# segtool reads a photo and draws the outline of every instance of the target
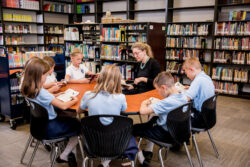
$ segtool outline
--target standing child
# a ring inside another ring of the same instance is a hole
[[[194,57],[187,58],[183,65],[183,69],[185,72],[188,78],[192,80],[192,82],[189,88],[188,89],[185,93],[189,101],[193,99],[193,105],[191,118],[192,124],[193,127],[197,127],[202,126],[203,122],[203,118],[200,114],[202,105],[204,101],[214,95],[215,93],[214,85],[211,79],[205,72],[201,70],[201,65],[198,59]]]
[[[49,120],[46,131],[47,138],[53,138],[65,136],[66,137],[70,137],[67,145],[65,149],[61,155],[57,158],[57,162],[61,163],[62,162],[68,162],[68,156],[69,155],[73,155],[69,157],[74,157],[69,159],[69,166],[76,166],[76,162],[73,154],[70,154],[75,147],[78,142],[77,136],[80,131],[80,124],[75,118],[63,117],[58,117],[55,111],[53,105],[60,109],[65,110],[76,103],[77,103],[78,99],[73,97],[73,100],[68,102],[63,102],[57,99],[42,86],[44,83],[50,69],[49,65],[40,58],[36,58],[31,61],[26,66],[24,72],[23,78],[23,82],[21,87],[21,91],[22,95],[30,100],[35,102],[39,104],[45,108],[48,112]]]
[[[83,55],[78,48],[74,49],[70,56],[71,60],[71,64],[68,68],[67,66],[65,80],[69,83],[89,83],[91,79],[85,78],[86,73],[88,75],[92,74],[82,63]]]
[[[50,56],[44,56],[43,59],[46,63],[47,62],[50,67],[50,69],[46,78],[46,80],[44,84],[43,83],[43,87],[49,91],[50,93],[54,93],[58,91],[61,87],[63,84],[59,82],[57,82],[56,75],[56,73],[54,71],[55,63],[54,59]]]
[[[166,124],[167,118],[168,113],[172,110],[186,103],[187,103],[187,99],[185,95],[181,94],[177,90],[174,85],[174,79],[170,73],[166,72],[160,72],[154,80],[153,84],[159,93],[164,99],[159,102],[155,104],[151,104],[151,100],[146,100],[142,102],[140,109],[140,114],[144,115],[145,114],[149,114],[154,113],[159,116],[155,116],[146,123],[138,124],[134,125],[133,134],[134,136],[147,137],[160,141],[165,142],[174,142],[169,132]],[[140,163],[144,166],[149,166],[150,160],[152,157],[153,146],[154,146],[152,142],[148,141],[145,151],[138,151],[138,159]]]
[[[85,93],[81,101],[80,106],[77,111],[79,112],[83,112],[83,110],[88,109],[89,116],[90,115],[101,115],[105,114],[114,115],[120,115],[121,111],[125,111],[127,108],[127,104],[126,99],[124,94],[122,94],[121,85],[121,75],[120,70],[117,66],[113,65],[107,65],[103,67],[103,68],[97,79],[97,84],[94,89],[93,91],[89,91]],[[137,147],[134,139],[133,137],[130,141],[131,148],[130,149],[130,154],[126,154],[130,160],[134,160],[137,151]],[[102,124],[107,125],[108,125],[112,122],[112,118],[101,118],[101,120]],[[107,167],[110,161],[111,160],[106,160],[108,161],[103,161],[101,165],[99,166]]]

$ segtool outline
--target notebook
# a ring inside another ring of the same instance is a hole
[[[56,97],[58,99],[64,102],[67,102],[72,100],[72,97],[74,97],[78,95],[79,93],[79,92],[72,89],[67,89],[64,93]]]
[[[181,82],[176,82],[175,85],[176,89],[180,92],[182,93],[186,91],[185,86],[180,83]]]

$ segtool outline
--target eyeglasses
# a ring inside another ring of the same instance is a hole
[[[137,56],[143,52],[141,51],[139,52],[133,52],[133,57]]]

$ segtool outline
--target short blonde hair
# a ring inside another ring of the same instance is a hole
[[[104,91],[107,92],[111,94],[118,94],[122,93],[121,84],[121,75],[119,67],[118,67],[115,65],[105,65],[102,69],[99,75],[98,76],[97,83],[93,91],[91,91],[97,95],[100,91]]]
[[[190,57],[186,59],[183,65],[183,69],[184,69],[188,68],[193,67],[197,69],[201,69],[201,65],[199,60],[197,59],[199,58],[194,57]]]
[[[140,42],[137,42],[133,44],[131,48],[133,50],[135,48],[140,49],[138,50],[144,51],[145,49],[147,56],[151,57],[149,58],[154,58],[153,53],[151,48],[148,44]]]
[[[160,73],[159,73],[154,80],[153,84],[158,86],[159,88],[161,85],[165,85],[170,88],[170,87],[174,86],[174,79],[172,75],[171,74],[171,73],[164,71]]]
[[[79,54],[83,55],[80,49],[76,48],[75,47],[71,53],[70,52],[70,57],[74,57],[78,55]]]

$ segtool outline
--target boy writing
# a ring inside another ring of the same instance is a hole
[[[169,132],[166,124],[167,118],[168,113],[172,110],[186,103],[187,103],[187,99],[185,95],[178,92],[174,85],[174,79],[170,73],[166,72],[160,72],[154,80],[153,84],[159,93],[164,99],[159,102],[155,104],[151,104],[151,100],[146,100],[142,102],[140,110],[140,114],[144,115],[145,114],[149,114],[154,113],[159,116],[155,116],[150,120],[146,123],[138,124],[134,125],[134,129],[133,132],[134,136],[148,137],[159,141],[166,142],[174,142]],[[144,152],[140,151],[138,153],[138,159],[140,163],[144,166],[149,166],[149,162],[152,156],[153,144],[152,142],[148,142],[146,148]]]

